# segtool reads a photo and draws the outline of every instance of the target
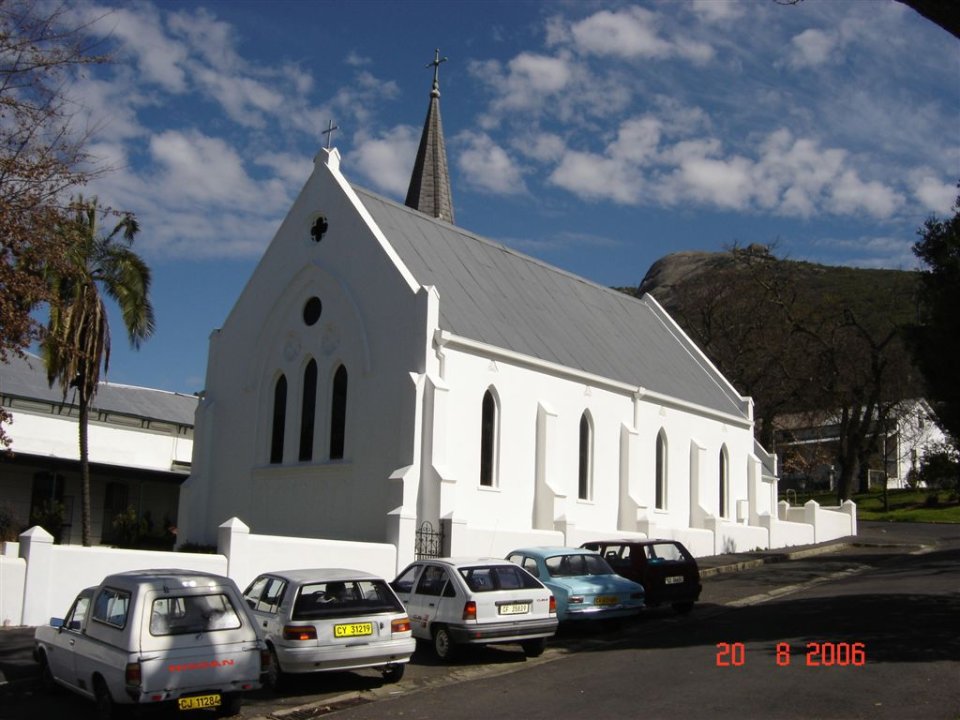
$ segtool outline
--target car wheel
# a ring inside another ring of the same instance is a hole
[[[98,676],[94,681],[94,690],[96,705],[96,717],[100,720],[112,720],[117,717],[116,707],[109,690],[104,680]]]
[[[546,646],[546,638],[537,638],[539,639],[525,641],[521,643],[525,656],[529,658],[534,658],[542,655]]]
[[[395,683],[400,681],[404,675],[406,664],[393,664],[391,665],[387,665],[383,670],[383,677],[385,682],[390,683]]]
[[[264,680],[267,687],[274,691],[278,691],[283,683],[283,672],[279,662],[278,656],[274,647],[269,645],[270,661]]]
[[[57,685],[53,677],[49,662],[45,652],[41,651],[39,655],[40,672],[41,686],[46,693],[52,693],[57,689]]]
[[[435,653],[439,659],[449,662],[453,659],[456,653],[455,645],[449,633],[448,629],[444,626],[438,626],[434,632],[434,649]]]
[[[230,717],[238,715],[240,713],[242,704],[242,695],[238,693],[228,695],[223,695],[222,703],[218,710],[217,714],[222,717]]]

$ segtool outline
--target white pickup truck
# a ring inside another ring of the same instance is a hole
[[[259,688],[270,657],[235,583],[230,578],[191,571],[171,569],[134,571],[107,576],[99,586],[85,589],[77,597],[66,616],[36,629],[34,654],[41,666],[43,683],[48,687],[60,685],[96,701],[99,717],[111,717],[117,705],[168,705],[183,711],[215,708],[222,715],[235,715],[240,711],[242,692]]]

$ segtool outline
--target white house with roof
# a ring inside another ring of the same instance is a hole
[[[91,514],[93,543],[111,542],[112,518],[132,507],[138,516],[152,522],[158,535],[176,522],[180,485],[189,473],[193,447],[193,425],[198,397],[139,387],[101,382],[91,405],[89,431],[89,458],[91,466]],[[41,522],[64,543],[81,543],[80,474],[78,434],[78,408],[70,392],[65,398],[59,386],[50,387],[42,360],[32,354],[0,364],[0,405],[11,413],[13,422],[4,429],[13,438],[9,455],[0,451],[0,510],[24,527],[56,505],[63,506],[63,528],[57,529],[47,521]]]
[[[197,413],[193,470],[180,495],[180,541],[213,542],[220,523],[237,516],[258,533],[395,543],[399,566],[421,553],[501,555],[521,544],[568,544],[611,535],[679,538],[698,555],[802,543],[855,533],[854,506],[834,512],[815,507],[787,522],[788,511],[777,506],[776,461],[754,441],[752,401],[740,395],[650,295],[637,300],[455,227],[439,113],[436,77],[406,207],[355,186],[343,176],[337,149],[320,151],[310,176],[226,320],[211,336],[205,392]]]

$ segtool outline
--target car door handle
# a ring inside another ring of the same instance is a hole
[[[429,605],[427,606],[431,607],[435,607],[436,604],[432,602],[427,604]]]

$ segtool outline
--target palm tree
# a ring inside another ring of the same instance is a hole
[[[104,373],[108,372],[110,353],[109,324],[103,294],[117,302],[132,346],[137,349],[154,331],[154,313],[149,299],[150,269],[130,247],[140,227],[131,214],[122,214],[110,233],[103,234],[98,226],[98,218],[112,214],[99,207],[97,199],[85,200],[81,195],[72,202],[58,229],[66,236],[69,248],[66,268],[49,274],[51,297],[49,322],[41,349],[50,385],[57,381],[66,397],[71,388],[75,388],[79,412],[79,441],[81,476],[82,540],[84,547],[91,544],[90,480],[88,450],[88,425],[90,404],[97,390],[102,364]]]

